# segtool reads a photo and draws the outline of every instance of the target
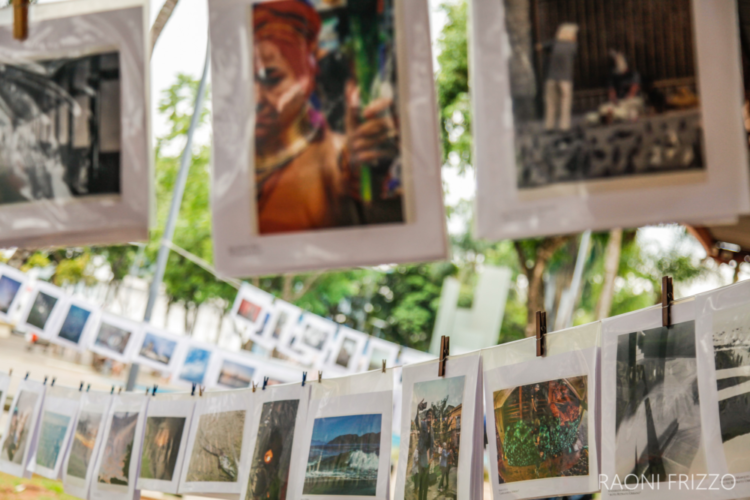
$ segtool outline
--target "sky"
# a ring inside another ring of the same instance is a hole
[[[361,436],[368,433],[373,433],[380,432],[382,416],[381,414],[368,414],[364,415],[353,415],[337,417],[319,418],[315,420],[313,431],[312,440],[318,442],[328,442],[339,436],[350,434],[355,434]]]
[[[437,403],[448,396],[447,404],[450,406],[456,406],[462,403],[465,378],[463,375],[458,377],[444,378],[414,384],[411,408],[411,414],[413,418],[416,414],[417,405],[423,400],[427,403],[428,409],[433,403]]]

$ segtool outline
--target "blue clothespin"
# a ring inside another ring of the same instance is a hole
[[[79,388],[79,392],[81,392],[82,391],[84,386],[84,382],[82,381],[80,384]]]
[[[267,376],[265,376],[263,380],[263,383],[262,390],[265,390],[269,380],[269,377]]]
[[[307,376],[307,372],[306,371],[302,373],[302,387],[306,386],[305,385],[306,380]]]
[[[28,380],[28,379],[30,372],[27,371],[25,376],[24,379],[24,380]]]
[[[153,385],[152,396],[156,396],[155,395],[157,391],[158,386],[156,384],[154,386]]]
[[[92,384],[88,384],[86,390],[86,392],[89,392],[91,385]]]
[[[195,394],[196,387],[196,383],[192,383],[191,397],[192,396],[196,395]]]
[[[46,385],[48,378],[48,376],[45,376],[44,378],[43,385]]]
[[[54,386],[56,381],[56,377],[53,377],[52,382],[51,380],[51,385],[49,386],[53,387]]]
[[[113,385],[111,386],[111,390],[110,394],[113,395],[114,393],[115,386]]]

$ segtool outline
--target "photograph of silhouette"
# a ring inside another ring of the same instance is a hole
[[[58,298],[39,291],[30,310],[26,321],[27,323],[40,329],[40,330],[44,330],[53,308],[57,302]]]
[[[102,413],[96,412],[82,411],[79,416],[73,440],[69,454],[67,469],[67,474],[81,479],[85,479],[95,447],[100,425],[103,417]]]
[[[532,384],[493,392],[495,423],[495,436],[498,450],[497,463],[500,483],[566,476],[588,476],[588,439],[587,376],[580,376]]]
[[[33,426],[35,425],[34,410],[39,396],[37,393],[26,390],[20,393],[14,405],[10,411],[10,422],[7,434],[4,438],[0,455],[0,460],[6,461],[16,464],[24,464],[25,453],[27,442],[34,431]]]
[[[152,479],[172,482],[184,431],[186,417],[148,417],[146,421],[145,433],[141,460],[140,477],[144,479]]]
[[[245,410],[216,413],[208,413],[200,416],[195,438],[191,454],[186,478],[186,482],[236,482],[238,477],[245,419]]]
[[[538,0],[532,10],[528,0],[502,0],[511,52],[508,62],[515,130],[517,184],[520,189],[532,189],[565,183],[672,173],[699,173],[705,169],[700,91],[698,85],[691,0],[633,0],[629,2],[613,2],[609,0]]]
[[[123,486],[128,486],[130,479],[130,467],[137,423],[139,414],[135,412],[116,412],[113,416],[108,436],[102,451],[103,457],[98,474],[98,482]]]
[[[285,500],[287,494],[292,448],[295,436],[294,432],[299,404],[299,400],[283,400],[263,403],[256,441],[248,482],[248,487],[245,500]]]
[[[405,489],[405,500],[433,500],[449,498],[456,498],[458,481],[457,471],[459,458],[462,406],[465,380],[464,375],[416,383],[414,384],[410,410],[411,428],[407,461],[407,479]]]
[[[303,495],[335,495],[358,496],[375,496],[377,488],[382,422],[382,414],[365,414],[334,417],[316,418],[313,427],[312,438],[303,488]]]
[[[254,94],[256,111],[254,131],[255,143],[254,171],[258,232],[262,235],[355,226],[404,222],[403,161],[400,142],[393,0],[323,1],[276,0],[255,3],[252,8]]]
[[[616,428],[615,471],[622,479],[631,474],[628,480],[634,482],[643,476],[651,482],[666,482],[670,474],[707,474],[705,460],[699,451],[702,447],[700,405],[698,387],[694,320],[667,327],[662,327],[620,335],[617,340],[616,387]]]
[[[121,129],[120,100],[120,69],[119,52],[108,52],[73,58],[61,58],[30,62],[26,64],[3,64],[0,68],[0,205],[36,202],[42,200],[71,200],[94,196],[116,196],[120,195]]]

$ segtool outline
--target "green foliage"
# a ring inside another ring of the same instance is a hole
[[[511,466],[526,466],[537,465],[547,459],[556,457],[565,452],[571,452],[577,438],[581,417],[576,420],[563,424],[559,418],[544,416],[536,423],[530,424],[523,420],[520,420],[506,428],[506,437],[503,446],[508,462]]]

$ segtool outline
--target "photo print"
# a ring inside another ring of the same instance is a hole
[[[35,456],[32,467],[34,473],[55,481],[61,475],[62,463],[69,448],[69,444],[75,428],[75,421],[78,411],[81,393],[76,389],[71,389],[58,386],[51,386],[46,391],[41,418],[39,436]]]
[[[51,342],[79,350],[83,350],[88,343],[86,338],[89,334],[96,322],[94,319],[96,309],[91,305],[74,298],[65,297],[64,302],[60,307],[60,312],[57,323],[51,330],[52,334],[49,338]]]
[[[409,437],[409,451],[407,456],[408,476],[404,498],[408,500],[431,500],[443,497],[457,497],[457,466],[459,457],[462,405],[465,382],[465,376],[459,376],[416,383],[413,388],[410,412],[411,420]]]
[[[130,467],[134,445],[139,415],[137,412],[115,412],[112,416],[108,435],[104,444],[101,466],[98,473],[97,482],[107,484],[128,486],[130,479]]]
[[[291,460],[300,399],[290,400],[270,401],[263,403],[258,426],[252,461],[246,488],[245,500],[286,500],[287,494]]]
[[[178,370],[177,380],[187,384],[192,384],[203,385],[205,382],[205,377],[213,351],[208,348],[204,348],[194,345],[190,345],[187,349],[182,364]]]
[[[185,482],[224,482],[235,483],[238,479],[241,453],[246,410],[237,410],[217,413],[205,413],[197,417],[198,424],[196,430],[195,439],[191,452]]]
[[[659,327],[617,336],[615,439],[615,471],[622,478],[633,473],[637,479],[643,475],[655,482],[667,482],[669,474],[706,473],[705,461],[702,456],[701,419],[698,388],[694,321],[686,321],[667,327]]]
[[[369,337],[365,334],[344,326],[340,326],[332,345],[328,359],[328,364],[338,371],[355,372],[360,364],[360,359],[363,355]]]
[[[63,465],[63,482],[65,493],[81,498],[88,498],[91,491],[91,485],[97,481],[97,461],[102,448],[102,441],[105,437],[105,429],[113,400],[113,396],[109,392],[85,391],[80,393],[81,400],[71,444]]]
[[[129,362],[131,357],[132,351],[130,348],[133,340],[140,328],[138,324],[111,314],[103,313],[100,320],[94,337],[89,348],[93,351],[121,362]]]
[[[0,76],[0,87],[6,88],[4,101],[8,104],[0,116],[0,125],[3,129],[2,150],[7,168],[0,170],[0,207],[49,200],[60,202],[96,196],[118,196],[120,192],[120,60],[118,52],[107,52],[77,57],[66,57],[34,61],[26,64],[4,64]]]
[[[225,358],[222,363],[217,381],[217,385],[232,388],[246,388],[251,385],[255,371],[255,368],[250,366],[241,364]]]
[[[274,304],[274,311],[265,326],[264,332],[264,336],[268,338],[275,343],[280,341],[284,336],[285,331],[293,328],[297,323],[302,313],[301,309],[278,299]]]
[[[500,484],[552,477],[573,476],[585,476],[589,474],[588,459],[588,449],[587,376],[579,376],[527,385],[494,392],[495,435],[497,446],[497,464]]]
[[[351,338],[345,338],[342,342],[341,346],[336,357],[335,364],[343,368],[348,368],[353,359],[356,354],[356,350],[357,344],[356,340]]]
[[[363,355],[358,363],[358,371],[370,371],[382,368],[382,361],[385,360],[387,367],[392,367],[396,365],[400,348],[400,345],[375,337],[368,337],[366,346]]]
[[[327,353],[327,349],[333,342],[333,340],[339,326],[335,323],[331,321],[310,313],[305,313],[297,330],[294,337],[294,343],[290,345],[291,350],[296,350],[307,355],[306,359],[308,362],[313,361],[313,364],[323,362]]]
[[[303,490],[303,494],[320,495],[337,495],[372,496],[376,495],[382,423],[382,416],[378,414],[367,414],[315,419]]]
[[[136,489],[155,491],[173,494],[177,494],[183,466],[187,466],[184,460],[196,398],[187,393],[179,394],[159,394],[149,399],[143,434],[142,450],[140,454],[140,471]]]
[[[258,288],[244,282],[240,288],[234,302],[231,313],[234,317],[248,329],[258,333],[263,327],[267,316],[273,309],[274,296]]]
[[[43,396],[43,391],[24,389],[22,385],[19,389],[19,393],[11,405],[8,423],[0,451],[0,470],[7,472],[4,462],[19,466],[21,471],[25,469],[27,448],[33,436],[37,418],[38,407],[40,400]]]
[[[180,343],[181,338],[165,331],[155,329],[144,324],[142,338],[136,354],[136,362],[147,365],[151,368],[161,371],[162,373],[171,372],[175,366],[175,359]]]
[[[400,142],[393,1],[379,3],[373,0],[356,3],[302,3],[292,0],[253,3],[251,16],[254,74],[261,85],[255,87],[256,115],[254,132],[255,148],[254,166],[256,207],[258,233],[262,235],[316,230],[351,226],[405,222],[403,167]],[[296,89],[291,97],[281,100],[284,89]],[[370,140],[357,143],[357,137],[366,137]]]
[[[55,306],[59,300],[59,298],[39,291],[31,306],[29,313],[26,319],[26,324],[32,326],[40,332],[44,331]]]
[[[26,278],[22,272],[8,266],[0,264],[0,319],[8,319],[12,311],[13,307],[17,302],[18,297]]]
[[[86,480],[89,467],[96,451],[97,438],[104,418],[103,412],[97,411],[81,411],[78,418],[73,442],[69,454],[67,468],[67,475],[84,480]]]

